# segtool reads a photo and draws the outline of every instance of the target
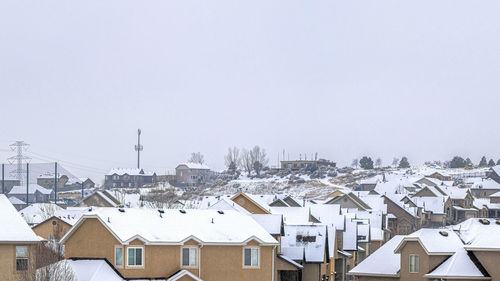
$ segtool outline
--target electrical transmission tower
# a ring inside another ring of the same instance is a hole
[[[143,147],[140,143],[140,141],[141,129],[138,129],[138,143],[139,144],[135,145],[135,151],[137,151],[137,167],[139,170],[140,166],[140,152],[143,151]]]
[[[15,162],[17,163],[17,169],[16,169],[10,172],[17,175],[16,176],[16,177],[20,182],[22,184],[24,179],[23,174],[26,172],[23,168],[23,161],[28,162],[31,158],[24,155],[23,156],[23,151],[26,151],[29,145],[23,141],[16,141],[16,142],[10,145],[12,151],[17,151],[16,155],[8,158],[9,163],[12,164]]]

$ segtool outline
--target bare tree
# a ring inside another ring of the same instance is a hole
[[[203,164],[205,163],[204,156],[199,152],[194,152],[190,154],[192,155],[191,156],[188,160],[188,162],[193,163]]]
[[[246,149],[242,149],[240,164],[241,165],[243,170],[247,172],[248,176],[250,176],[253,169],[253,160],[250,151]]]
[[[356,168],[359,166],[359,159],[355,158],[357,159],[353,159],[351,166],[352,166]]]
[[[261,149],[258,145],[254,146],[250,152],[250,156],[253,164],[253,168],[258,176],[260,176],[260,173],[265,166],[267,166],[268,162],[267,155],[265,149]]]
[[[399,158],[395,158],[397,157],[393,158],[392,165],[392,166],[397,167],[399,164],[399,160],[400,162]]]
[[[29,254],[29,258],[25,265],[25,270],[21,271],[17,280],[22,281],[76,281],[72,271],[68,266],[59,262],[64,259],[63,247],[61,244],[55,241],[44,242],[30,246]]]
[[[239,164],[240,159],[239,150],[237,147],[232,147],[234,148],[228,148],[228,153],[225,157],[225,163],[228,170],[232,171],[236,171]]]
[[[382,166],[382,159],[381,158],[377,158],[376,161],[375,165],[377,166],[375,167],[381,168]]]

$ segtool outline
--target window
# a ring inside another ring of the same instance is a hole
[[[132,267],[143,266],[143,248],[141,247],[130,247],[128,248],[127,249],[127,265]]]
[[[182,248],[182,266],[187,267],[196,267],[197,265],[197,248],[191,247],[185,247],[187,248]]]
[[[419,256],[417,255],[410,255],[410,270],[409,268],[410,273],[418,273],[419,271]]]
[[[16,270],[19,271],[24,271],[28,269],[28,247],[26,246],[16,246]]]
[[[124,266],[123,265],[123,247],[119,246],[116,246],[115,249],[115,266],[120,267]]]
[[[259,249],[257,248],[244,248],[244,267],[259,267]]]

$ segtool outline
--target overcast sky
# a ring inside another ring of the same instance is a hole
[[[0,84],[1,106],[0,163],[12,155],[7,145],[16,140],[25,140],[39,159],[66,161],[66,167],[78,175],[99,178],[111,167],[133,167],[137,164],[134,149],[137,128],[141,128],[144,148],[142,166],[159,173],[174,169],[177,163],[186,161],[192,151],[201,151],[212,168],[224,168],[223,156],[229,146],[248,147],[258,144],[267,150],[272,164],[276,164],[278,154],[285,148],[292,158],[298,158],[300,153],[315,153],[344,165],[365,154],[389,164],[394,156],[407,155],[413,165],[431,159],[445,160],[456,154],[468,156],[476,163],[483,154],[490,158],[500,159],[499,105],[500,101],[500,1],[305,1],[301,0],[205,1],[130,1],[126,0],[44,1],[0,0]]]

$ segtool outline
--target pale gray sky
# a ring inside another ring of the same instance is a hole
[[[12,141],[19,139],[31,144],[30,150],[46,157],[72,162],[85,167],[67,167],[77,175],[98,177],[109,168],[135,165],[134,145],[138,126],[143,129],[143,167],[161,172],[187,159],[191,151],[202,151],[209,165],[217,169],[223,168],[223,156],[229,146],[249,147],[258,144],[267,149],[274,165],[279,152],[286,148],[292,158],[298,158],[299,153],[318,153],[343,165],[364,154],[383,158],[386,164],[395,156],[408,155],[411,163],[421,163],[427,159],[446,159],[456,154],[469,156],[476,162],[483,154],[496,159],[500,158],[498,111],[500,100],[500,1],[305,1],[301,0],[257,1],[131,1],[127,0],[43,1],[0,0],[0,84],[2,124],[0,138],[0,162],[12,154],[5,150]]]

